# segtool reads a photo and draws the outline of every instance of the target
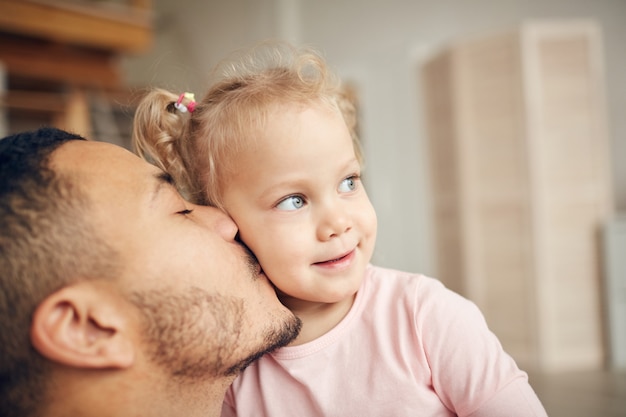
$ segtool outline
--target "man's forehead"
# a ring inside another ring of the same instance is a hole
[[[122,155],[129,152],[118,146],[104,142],[93,141],[89,140],[73,140],[65,143],[54,152],[53,158],[60,162],[63,162],[62,166],[81,166],[83,162],[93,163],[95,161],[106,161],[111,162],[118,159]]]
[[[114,177],[117,174],[127,174],[148,175],[152,167],[127,150],[116,145],[103,142],[77,140],[68,142],[62,146],[53,153],[51,162],[53,166],[61,171],[69,171],[80,172],[88,176],[92,174],[96,176]]]
[[[131,193],[136,197],[150,191],[156,181],[156,177],[162,171],[142,160],[127,150],[116,145],[94,141],[71,141],[58,148],[52,155],[51,164],[54,170],[60,173],[68,174],[86,187],[85,191],[96,200],[106,199]]]

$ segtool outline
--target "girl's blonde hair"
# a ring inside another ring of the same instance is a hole
[[[350,131],[358,160],[362,163],[362,155],[356,132],[356,116],[355,108],[342,89],[338,79],[330,70],[320,54],[309,48],[296,48],[284,43],[264,43],[234,58],[224,62],[216,68],[219,78],[215,80],[202,100],[197,103],[193,112],[182,113],[173,106],[180,96],[162,89],[154,89],[147,94],[137,108],[133,129],[133,148],[140,156],[162,168],[175,179],[184,195],[192,201],[223,208],[221,197],[225,184],[235,168],[237,154],[246,148],[263,128],[269,114],[279,105],[318,103],[340,110]]]

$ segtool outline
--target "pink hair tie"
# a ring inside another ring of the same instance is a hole
[[[195,110],[196,104],[194,94],[186,92],[180,95],[178,99],[174,105],[175,108],[182,113],[190,112],[191,114]],[[185,104],[182,103],[183,99],[187,99],[189,103]]]

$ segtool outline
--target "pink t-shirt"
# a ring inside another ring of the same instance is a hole
[[[370,265],[351,310],[337,326],[320,338],[302,345],[282,348],[261,358],[236,379],[226,396],[222,416],[259,417],[325,417],[476,416],[546,416],[546,412],[528,382],[527,376],[503,350],[495,335],[490,332],[481,313],[473,303],[446,288],[437,280],[420,275],[376,267]]]

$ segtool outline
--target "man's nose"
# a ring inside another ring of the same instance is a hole
[[[203,217],[209,227],[215,231],[224,239],[228,241],[233,241],[238,232],[238,228],[234,221],[227,214],[221,210],[213,207],[200,206],[196,206],[195,210],[199,210],[203,212]]]

